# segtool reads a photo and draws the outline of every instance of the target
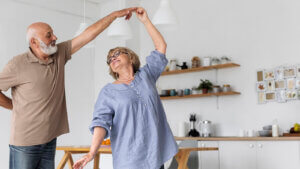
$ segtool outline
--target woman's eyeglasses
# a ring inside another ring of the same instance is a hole
[[[114,58],[118,58],[117,57],[121,55],[119,54],[129,54],[126,52],[116,51],[113,55],[108,58],[107,63],[109,66],[110,64]]]

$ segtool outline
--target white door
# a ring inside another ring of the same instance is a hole
[[[254,141],[220,141],[219,144],[219,151],[220,165],[220,169],[256,169],[256,142]]]
[[[257,144],[257,169],[300,169],[300,165],[299,164],[300,159],[299,150],[300,152],[299,142],[297,141],[258,141]]]
[[[219,169],[219,152],[217,151],[199,151],[198,155],[201,169]],[[199,141],[198,143],[198,147],[219,147],[219,145],[217,141]]]

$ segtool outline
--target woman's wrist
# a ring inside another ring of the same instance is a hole
[[[96,154],[97,153],[90,152],[87,154],[87,158],[90,158],[91,160],[94,159],[94,158]]]
[[[146,19],[146,20],[142,22],[145,26],[149,24],[152,24],[149,18]]]

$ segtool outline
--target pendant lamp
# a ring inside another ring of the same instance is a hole
[[[132,32],[130,26],[127,19],[126,21],[124,16],[123,18],[118,18],[109,26],[107,34],[108,36],[109,37],[116,40],[127,40],[132,38]],[[124,0],[119,0],[119,7],[120,9],[125,8]]]
[[[162,28],[166,28],[171,29],[177,28],[178,24],[178,20],[173,9],[172,8],[170,4],[170,0],[161,0],[160,5],[154,16],[152,20],[153,24]]]
[[[82,33],[84,31],[85,31],[88,26],[89,26],[86,22],[86,0],[83,0],[83,22],[81,23],[80,24],[79,28],[76,32],[74,37],[76,37]],[[85,44],[84,48],[90,48],[94,47],[93,41],[89,42],[86,46]]]

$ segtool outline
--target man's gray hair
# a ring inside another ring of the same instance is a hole
[[[36,37],[36,32],[34,28],[28,28],[26,35],[26,41],[30,46],[30,42],[33,37]]]

